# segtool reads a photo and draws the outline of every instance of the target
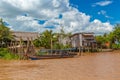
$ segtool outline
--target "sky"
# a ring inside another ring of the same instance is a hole
[[[4,21],[5,25],[11,29],[11,30],[18,31],[42,32],[46,30],[53,30],[53,32],[59,32],[62,27],[60,26],[62,26],[66,33],[69,32],[75,33],[82,32],[93,32],[96,34],[101,34],[108,33],[113,30],[115,24],[120,23],[120,10],[119,6],[120,4],[120,0],[0,0],[0,19],[1,17]]]

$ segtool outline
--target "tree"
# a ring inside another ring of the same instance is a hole
[[[2,19],[0,19],[0,44],[1,42],[0,46],[4,45],[2,44],[6,45],[8,41],[10,41],[12,38],[12,36],[9,28],[5,26],[5,25]]]
[[[109,34],[104,33],[106,34],[98,36],[95,37],[96,41],[100,48],[101,47],[105,48],[110,47],[105,44],[110,42],[108,35]]]
[[[52,49],[50,48],[55,49],[61,49],[70,47],[70,45],[69,44],[65,45],[59,42],[59,39],[63,39],[67,36],[71,35],[71,33],[65,34],[63,30],[62,29],[60,33],[53,33],[51,29],[50,31],[47,30],[42,33],[41,34],[39,38],[33,41],[34,45],[37,47],[43,47],[48,49]]]
[[[110,47],[113,48],[120,48],[120,24],[118,24],[114,27],[113,31],[108,34],[104,34],[103,36],[96,36],[96,40],[98,44],[99,42],[99,45],[101,45],[105,43],[106,42],[110,42]]]
[[[111,42],[112,40],[112,48],[116,49],[120,48],[120,24],[117,24],[114,29],[112,33]]]
[[[41,36],[41,46],[47,48],[51,48],[51,40],[53,36],[51,29],[50,31],[47,30],[43,32]]]
[[[47,30],[43,32],[39,38],[34,41],[34,45],[37,47],[43,47],[49,49],[51,48],[51,45],[54,45],[54,42],[57,41],[57,37],[54,36],[56,36],[55,33],[54,34],[51,29],[50,31]]]
[[[120,41],[120,24],[117,24],[114,29],[113,32],[114,38],[119,41]]]
[[[96,36],[95,38],[97,43],[100,45],[103,45],[101,44],[105,43],[105,38],[102,36]]]
[[[34,40],[33,43],[36,47],[40,47],[41,45],[40,36],[39,38]]]

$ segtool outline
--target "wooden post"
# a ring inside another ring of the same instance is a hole
[[[79,45],[79,54],[77,55],[81,56],[81,50]]]
[[[34,45],[32,41],[33,41],[33,38],[31,36],[31,48],[32,46],[31,50],[32,48],[32,53],[35,54],[36,53]]]
[[[15,53],[15,43],[13,43],[13,53]]]
[[[11,40],[9,47],[8,47],[10,52],[12,52],[11,45],[12,47],[12,42]]]
[[[78,55],[82,56],[83,51],[83,47],[81,45],[79,48],[79,52],[80,54]]]
[[[17,54],[17,50],[16,41],[14,44],[15,52],[15,54]]]
[[[28,54],[28,53],[32,55],[35,54],[35,51],[32,41],[31,42],[29,38],[28,37],[27,46],[26,54]],[[32,39],[32,38],[31,37],[31,39]]]
[[[52,37],[51,40],[51,55],[52,53],[52,47],[53,49],[52,42]]]
[[[83,43],[82,34],[80,34],[79,37],[80,42],[79,45],[79,55],[82,56],[82,50],[81,52],[82,49],[83,44],[82,46]]]
[[[20,44],[19,49],[19,54],[22,56],[25,54],[23,45],[22,40],[23,42],[22,37],[20,37],[19,46]]]
[[[30,44],[29,37],[27,37],[27,47],[25,55],[26,54],[27,56],[29,47]]]

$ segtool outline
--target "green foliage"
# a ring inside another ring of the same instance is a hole
[[[70,45],[64,45],[61,43],[59,43],[59,39],[62,39],[66,37],[71,35],[71,33],[65,33],[63,29],[64,28],[62,28],[60,33],[53,33],[51,29],[50,31],[47,30],[40,34],[42,35],[37,39],[33,41],[34,45],[37,47],[43,47],[47,49],[51,49],[51,45],[52,47],[52,49],[62,49],[70,47]]]
[[[120,24],[117,24],[114,29],[113,34],[115,39],[118,39],[120,42]]]
[[[51,42],[53,46],[55,42],[56,44],[57,39],[57,35],[56,34],[51,31],[53,30],[48,31],[47,29],[46,31],[44,31],[38,39],[34,40],[34,42],[33,42],[36,47],[43,47],[47,49],[50,49],[51,47]]]
[[[104,36],[99,35],[101,36],[96,36],[95,38],[97,43],[100,45],[105,44],[103,43],[109,42],[109,39],[107,34],[102,35]]]
[[[53,45],[53,48],[56,49],[61,49],[62,46],[63,48],[63,45],[59,43],[57,43]]]
[[[99,43],[101,45],[105,43],[106,42],[110,42],[111,44],[111,48],[117,49],[120,48],[120,24],[117,24],[113,30],[113,31],[108,34],[104,34],[103,36],[96,36],[96,40],[98,44]],[[115,43],[117,40],[117,44]]]
[[[46,30],[47,31],[43,32],[41,37],[40,38],[40,42],[41,44],[39,45],[48,49],[52,48],[51,47],[51,41],[55,42],[54,41],[53,36],[54,35],[50,29],[50,31]]]
[[[34,39],[33,43],[36,47],[40,47],[41,45],[41,40],[40,42],[39,38],[35,40]]]
[[[71,46],[72,45],[69,44],[65,45],[65,48],[71,48]]]
[[[109,41],[113,42],[114,40],[114,36],[113,32],[110,32],[108,35],[108,37]]]
[[[105,38],[102,36],[97,36],[95,37],[98,44],[101,44],[105,42]]]
[[[4,56],[4,59],[9,60],[18,60],[19,58],[20,57],[16,54],[8,53]]]
[[[120,49],[120,44],[112,44],[112,48],[115,49]]]
[[[3,47],[1,46],[7,47],[5,46],[4,45],[8,44],[6,42],[10,41],[13,37],[12,36],[9,28],[5,26],[3,21],[4,20],[0,19],[0,43],[4,43],[2,44],[0,44],[0,47]]]
[[[54,44],[53,48],[56,49],[63,49],[70,48],[72,46],[68,44],[67,45],[59,44],[61,43],[57,43],[55,44]]]
[[[9,49],[4,48],[0,48],[0,58],[7,60],[10,60],[15,59],[13,60],[19,59],[19,56],[16,54],[11,53],[7,50]]]

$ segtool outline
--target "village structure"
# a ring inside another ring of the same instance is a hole
[[[32,41],[36,39],[40,36],[38,32],[24,32],[16,31],[12,31],[12,34],[14,38],[12,40],[9,44],[9,48],[8,46],[9,50],[13,53],[16,53],[23,56],[29,53],[30,54],[35,54],[36,52],[34,48],[34,46],[32,42]]]
[[[70,44],[72,48],[81,48],[79,47],[85,48],[89,48],[87,47],[91,48],[91,47],[95,48],[96,47],[96,43],[94,35],[94,33],[90,32],[92,33],[88,33],[82,32],[84,33],[76,33],[70,36],[67,36],[63,38],[59,37],[59,43],[63,44],[64,45]],[[24,45],[28,45],[27,44],[28,41],[32,41],[38,38],[39,36],[40,38],[40,34],[37,32],[27,32],[13,31],[12,34],[14,38],[12,41],[13,44],[17,44],[19,46],[21,41],[25,42],[24,43]]]
[[[71,44],[71,46],[75,48],[76,47],[86,47],[95,46],[96,45],[95,36],[94,38],[94,33],[90,32],[92,33],[88,33],[82,32],[84,33],[76,33],[71,36],[67,36],[64,38],[59,38],[59,43],[61,43],[65,45],[67,44]],[[12,34],[14,37],[13,41],[17,41],[18,43],[22,38],[22,42],[23,40],[26,44],[29,38],[30,41],[32,41],[38,38],[39,36],[40,38],[40,34],[37,32],[27,32],[13,31]]]

